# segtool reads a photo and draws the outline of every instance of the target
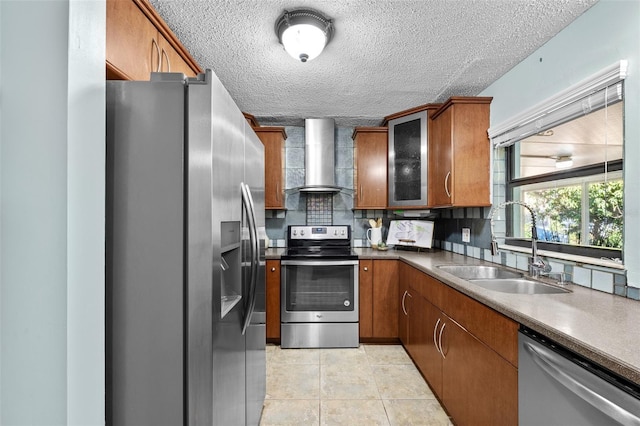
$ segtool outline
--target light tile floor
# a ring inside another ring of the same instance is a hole
[[[449,419],[402,346],[398,345],[362,345],[356,349],[282,349],[278,346],[267,345],[267,394],[261,422],[261,426],[274,425],[410,425],[451,426]]]

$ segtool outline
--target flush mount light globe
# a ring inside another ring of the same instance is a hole
[[[571,156],[567,155],[568,156],[558,156],[554,159],[556,160],[555,164],[556,168],[561,169],[571,168],[573,165],[573,160]]]
[[[333,27],[332,20],[326,17],[320,12],[310,9],[297,9],[288,11],[286,9],[277,20],[275,26],[275,31],[278,37],[279,41],[290,55],[297,60],[304,62],[310,61],[319,55],[332,38],[333,32]]]

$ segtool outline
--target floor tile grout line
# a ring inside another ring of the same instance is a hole
[[[319,423],[322,424],[322,405],[328,401],[332,401],[349,400],[349,398],[342,398],[334,399],[330,396],[324,398],[322,392],[322,374],[325,368],[330,363],[323,363],[323,356],[329,350],[321,350],[317,352],[318,378],[318,398],[290,398],[282,399],[279,398],[271,400],[290,401],[299,400],[316,401],[317,410]],[[387,405],[384,401],[405,400],[412,400],[429,401],[435,399],[422,397],[416,398],[383,398],[382,394],[380,390],[379,384],[374,375],[373,379],[375,384],[378,398],[364,398],[362,399],[356,398],[356,400],[367,401],[380,401],[388,423],[391,424],[390,413]],[[376,367],[398,367],[402,365],[411,365],[411,363],[395,362],[392,358],[390,362],[381,362],[381,358],[377,358],[372,353],[370,357],[368,352],[364,347],[362,353],[366,357],[365,361],[372,374]],[[286,361],[279,364],[288,364]],[[282,361],[286,356],[279,359]],[[358,361],[359,355],[355,360]],[[363,364],[361,361],[356,363]],[[333,357],[328,357],[329,360]],[[311,364],[309,363],[301,363],[304,364]]]

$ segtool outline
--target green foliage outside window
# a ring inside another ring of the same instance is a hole
[[[621,179],[605,182],[599,182],[546,189],[523,191],[524,201],[532,206],[538,215],[537,226],[539,240],[573,244],[622,249],[623,225],[623,183]],[[582,205],[583,187],[588,193],[588,212],[582,212]],[[531,237],[530,225],[524,224],[522,231],[525,237]],[[586,242],[582,236],[585,231],[583,225],[583,219],[588,224]]]
[[[589,184],[589,222],[590,226],[589,245],[622,249],[623,223],[624,212],[623,207],[623,184],[622,180],[607,182],[595,183]]]

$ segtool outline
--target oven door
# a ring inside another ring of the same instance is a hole
[[[282,323],[319,322],[358,322],[358,260],[304,260],[281,260],[281,319]]]

